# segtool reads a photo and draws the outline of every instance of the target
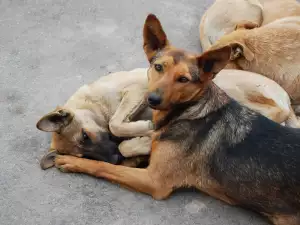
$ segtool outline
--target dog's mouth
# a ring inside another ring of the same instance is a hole
[[[152,109],[153,110],[160,110],[165,111],[163,110],[167,110],[170,108],[163,106],[165,105],[159,104],[161,105],[153,105],[148,102],[148,107]]]
[[[157,106],[152,105],[148,103],[148,106],[152,109],[156,110],[157,108]]]
[[[53,149],[51,150],[44,155],[40,161],[40,167],[44,170],[54,167],[55,163],[55,158],[58,154],[57,150]]]

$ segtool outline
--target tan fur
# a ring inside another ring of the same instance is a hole
[[[234,31],[235,26],[242,21],[250,21],[261,25],[262,19],[262,6],[258,0],[216,0],[209,8],[205,13],[201,20],[199,28],[200,30],[200,38],[202,49],[206,50],[212,46],[218,39],[224,35]]]
[[[81,131],[83,127],[91,139],[99,132],[112,132],[115,136],[122,137],[138,137],[123,142],[119,147],[122,153],[128,157],[133,155],[122,151],[123,147],[128,150],[128,146],[134,145],[137,147],[149,143],[146,137],[152,134],[151,110],[146,106],[144,96],[147,84],[147,69],[136,69],[131,71],[124,71],[118,72],[104,76],[89,85],[84,85],[75,92],[63,106],[56,109],[49,114],[62,110],[72,113],[73,117],[70,124],[64,126],[61,132],[53,132],[52,137],[51,145],[50,149],[55,149],[60,153],[80,156],[77,145],[78,141],[81,136]],[[141,147],[138,153],[132,152],[132,154],[143,155],[149,153],[149,147],[144,150]],[[39,120],[37,125],[39,129],[43,130],[41,123],[47,118],[47,114]],[[141,136],[146,136],[143,138],[138,138]]]
[[[269,23],[281,18],[291,16],[300,16],[300,4],[295,0],[216,0],[209,8],[205,13],[201,19],[199,27],[200,33],[200,40],[203,50],[207,50],[209,48],[219,39],[224,35],[230,33],[235,30],[236,25],[242,23],[246,21],[262,26]]]
[[[220,38],[211,49],[221,48],[227,45],[233,46],[232,47],[236,53],[237,49],[240,53],[233,57],[231,63],[244,70],[255,72],[263,75],[273,80],[283,87],[286,90],[290,97],[293,105],[298,105],[300,102],[300,66],[299,62],[300,56],[300,17],[285,17],[287,18],[280,19],[261,27],[249,30],[237,30]]]
[[[294,116],[294,112],[291,108],[290,100],[288,94],[277,83],[272,80],[258,74],[246,71],[228,69],[224,69],[212,80],[231,97],[248,107],[277,122],[281,123]],[[287,126],[296,127],[300,127],[300,125],[297,119],[290,119]]]

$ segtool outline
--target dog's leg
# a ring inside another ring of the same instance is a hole
[[[163,176],[163,174],[155,174],[151,173],[148,169],[143,169],[133,168],[117,165],[115,165],[103,162],[75,157],[71,156],[57,156],[55,160],[55,164],[61,171],[65,172],[69,172],[84,173],[95,177],[99,177],[107,179],[112,182],[117,183],[132,190],[140,192],[151,195],[154,199],[161,200],[166,198],[172,193],[172,188],[166,186],[161,184],[160,181],[165,179],[157,176]]]
[[[121,137],[147,136],[152,133],[153,125],[151,120],[142,121],[144,120],[132,122],[131,121],[132,118],[147,107],[146,100],[143,98],[147,90],[140,85],[132,85],[126,89],[123,94],[122,100],[115,113],[112,117],[109,123],[109,127],[111,132],[116,136]]]
[[[121,164],[122,166],[131,167],[135,168],[142,165],[142,167],[147,167],[145,166],[144,165],[148,165],[149,163],[149,157],[148,155],[146,156],[138,156],[130,158],[126,158]]]
[[[276,225],[299,225],[300,223],[300,216],[298,215],[276,215],[274,216],[268,216],[268,217],[273,224]]]
[[[151,137],[144,136],[146,137],[139,137],[133,138],[129,140],[126,140],[122,142],[121,143],[118,148],[119,148],[120,153],[125,157],[131,157],[143,155],[149,155],[151,150]]]

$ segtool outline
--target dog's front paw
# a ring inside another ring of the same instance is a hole
[[[77,162],[78,158],[73,156],[56,156],[55,161],[55,167],[59,169],[62,172],[68,173],[71,172],[79,172],[79,165],[78,167]]]

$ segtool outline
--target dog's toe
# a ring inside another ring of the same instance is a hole
[[[57,167],[61,172],[65,173],[69,172],[66,168],[65,166],[59,166],[61,167]]]
[[[75,172],[77,167],[76,164],[76,157],[70,156],[57,156],[55,159],[55,167],[59,169],[62,172],[66,172],[64,173],[71,172]]]

